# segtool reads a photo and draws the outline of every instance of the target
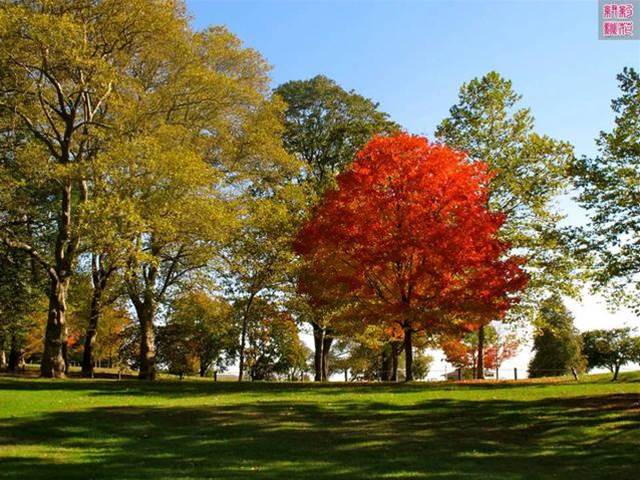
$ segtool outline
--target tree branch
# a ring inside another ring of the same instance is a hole
[[[37,250],[27,243],[20,241],[11,239],[0,233],[0,239],[7,247],[24,251],[37,261],[46,271],[52,279],[58,281],[59,279],[56,271],[53,267]]]

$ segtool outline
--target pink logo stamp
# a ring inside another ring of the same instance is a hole
[[[599,0],[599,39],[640,39],[640,0]]]

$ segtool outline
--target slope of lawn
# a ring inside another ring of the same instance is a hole
[[[25,479],[177,479],[206,478],[229,479],[368,479],[381,478],[428,479],[615,478],[619,480],[637,478],[640,473],[640,374],[623,374],[621,381],[612,384],[607,377],[589,377],[579,384],[568,381],[548,382],[386,385],[238,384],[229,382],[163,381],[151,384],[130,380],[73,380],[55,381],[21,378],[0,378],[0,478]]]

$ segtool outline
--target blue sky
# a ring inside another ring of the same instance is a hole
[[[243,1],[189,0],[188,4],[196,29],[212,25],[225,25],[249,46],[258,50],[273,67],[272,76],[274,86],[289,80],[309,78],[317,74],[327,75],[343,86],[380,102],[381,108],[409,131],[430,136],[456,100],[459,87],[464,82],[494,69],[512,80],[516,91],[523,95],[522,105],[530,107],[535,118],[537,131],[573,143],[578,155],[593,155],[596,151],[594,140],[600,131],[610,129],[613,118],[609,101],[618,95],[616,76],[625,65],[640,69],[640,41],[598,41],[597,1],[393,1]],[[638,319],[627,310],[610,313],[600,297],[587,294],[580,301],[566,300],[581,330],[639,324]],[[577,222],[582,216],[574,204],[565,198],[560,204]],[[525,348],[510,365],[525,369],[530,352]],[[443,368],[438,354],[433,369]]]
[[[307,78],[321,73],[379,102],[384,110],[411,132],[430,135],[454,102],[461,83],[494,69],[513,81],[515,89],[523,95],[523,105],[530,106],[537,121],[537,131],[573,142],[578,154],[594,154],[593,138],[611,125],[610,99],[617,95],[616,75],[625,65],[640,67],[640,41],[599,41],[597,26],[597,1],[580,1],[358,1],[241,1],[189,0],[188,6],[197,28],[223,23],[249,46],[259,50],[273,67],[272,78],[275,85],[288,80]]]

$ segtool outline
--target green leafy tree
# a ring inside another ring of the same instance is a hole
[[[284,141],[285,149],[304,163],[301,178],[309,194],[309,203],[313,203],[329,188],[335,185],[335,176],[351,163],[355,154],[375,135],[399,131],[399,126],[390,120],[388,115],[379,109],[379,104],[352,91],[346,91],[334,81],[320,74],[307,80],[288,81],[277,88],[274,93],[286,101]],[[305,306],[301,300],[298,304],[298,318],[313,325],[315,381],[327,380],[328,371],[329,351],[336,333],[330,327],[331,308],[319,309]]]
[[[279,310],[278,306],[262,300],[257,300],[252,312],[247,332],[247,346],[244,360],[246,368],[252,380],[272,380],[282,376],[290,376],[292,372],[306,372],[306,364],[309,351],[300,339],[295,321],[287,312]]]
[[[49,279],[49,308],[41,370],[43,377],[64,376],[65,361],[67,294],[78,258],[83,249],[83,206],[92,195],[87,169],[99,154],[109,148],[111,141],[122,134],[123,114],[135,104],[140,92],[130,81],[142,65],[158,63],[157,52],[163,52],[164,45],[179,34],[187,20],[181,3],[162,3],[146,0],[107,0],[99,2],[77,2],[68,0],[3,2],[0,8],[0,130],[6,138],[22,140],[13,142],[11,155],[18,169],[2,172],[3,222],[0,239],[5,245],[25,251],[43,268]],[[17,223],[34,218],[39,219],[37,243],[16,227]],[[48,201],[37,205],[21,194],[26,190],[45,190]],[[21,176],[21,182],[16,182],[16,175]]]
[[[196,373],[203,377],[213,368],[223,370],[233,361],[237,348],[238,332],[234,320],[232,306],[225,300],[211,296],[203,291],[196,290],[183,294],[173,302],[166,324],[158,328],[158,341],[159,361],[167,366],[170,372],[182,375]]]
[[[141,332],[140,342],[139,378],[153,380],[156,374],[156,355],[155,328],[159,311],[171,298],[189,285],[199,283],[199,279],[214,260],[228,228],[233,224],[233,219],[226,207],[226,203],[213,183],[220,174],[195,152],[184,138],[176,144],[180,129],[169,128],[161,134],[157,132],[152,136],[137,139],[122,146],[122,151],[106,160],[112,165],[110,178],[117,178],[119,183],[114,187],[106,208],[112,208],[122,236],[129,241],[125,267],[122,273],[127,295],[133,305]],[[121,217],[120,212],[130,212]]]
[[[139,378],[154,379],[156,370],[155,323],[159,311],[186,285],[201,282],[221,261],[222,249],[245,222],[246,212],[243,203],[257,192],[264,192],[280,178],[279,172],[293,164],[280,141],[282,104],[268,97],[268,68],[257,52],[243,47],[238,39],[225,29],[215,28],[195,33],[184,24],[181,33],[157,51],[160,58],[142,65],[134,80],[141,96],[132,104],[127,124],[135,125],[135,136],[124,139],[99,158],[95,183],[103,194],[92,208],[101,213],[101,219],[129,243],[125,250],[123,275],[127,293],[134,307],[141,330]]]
[[[304,199],[301,189],[289,182],[285,175],[281,180],[281,185],[268,192],[261,192],[244,198],[242,221],[241,226],[235,230],[222,250],[222,259],[219,274],[224,281],[227,293],[238,305],[242,304],[240,315],[241,329],[239,351],[239,369],[238,380],[243,381],[245,350],[250,320],[257,301],[280,302],[291,295],[291,281],[296,263],[291,244],[291,238],[296,232],[303,209]]]
[[[413,376],[415,380],[422,380],[426,379],[430,371],[433,361],[433,357],[425,352],[425,350],[417,349],[414,355],[412,368],[413,372]],[[400,359],[401,368],[403,359]]]
[[[573,323],[573,318],[559,295],[554,295],[541,303],[537,316],[533,347],[534,355],[529,364],[529,377],[561,376],[570,373],[576,374],[584,370],[585,362],[582,352],[582,338]]]
[[[518,307],[509,312],[511,319],[531,317],[539,302],[555,291],[570,295],[576,294],[575,267],[566,242],[558,228],[558,223],[563,217],[554,206],[554,200],[567,188],[573,149],[569,144],[534,132],[534,118],[529,109],[519,107],[521,96],[513,90],[511,81],[505,79],[496,72],[490,72],[481,78],[475,78],[461,87],[457,104],[450,109],[449,117],[442,121],[436,131],[436,136],[450,146],[466,152],[472,160],[481,160],[486,162],[495,175],[491,183],[490,207],[507,215],[501,233],[503,239],[510,243],[514,251],[526,257],[526,269],[530,279]],[[478,377],[483,377],[483,354],[478,354]],[[481,339],[485,329],[480,328],[478,335]],[[479,349],[483,348],[483,342],[479,341]]]
[[[302,160],[305,164],[304,179],[310,183],[314,191],[319,192],[334,184],[334,177],[352,161],[355,154],[363,146],[376,134],[394,132],[400,127],[390,120],[387,114],[379,110],[379,104],[352,91],[346,91],[334,81],[320,74],[308,80],[289,81],[276,88],[274,92],[286,102],[284,143],[287,150]]]
[[[395,381],[404,380],[405,363],[400,356],[402,349],[402,340],[390,342],[388,333],[378,325],[370,325],[360,332],[342,332],[330,354],[330,373],[343,372],[345,381],[354,380],[368,380]],[[413,376],[415,380],[421,380],[427,377],[433,358],[426,353],[426,349],[430,344],[425,336],[418,336],[414,344],[413,361]]]
[[[344,371],[349,372],[350,380],[355,381],[372,381],[378,379],[381,367],[380,362],[380,353],[378,349],[373,348],[365,343],[359,342],[353,342],[350,346],[349,351],[347,356],[337,363],[336,367]]]
[[[582,336],[583,344],[583,351],[587,361],[587,365],[589,369],[600,367],[608,368],[613,374],[613,381],[617,380],[620,368],[630,362],[640,361],[640,338],[633,336],[633,330],[629,328],[618,328],[620,329],[602,330],[595,330],[584,332]]]
[[[83,251],[109,259],[108,265],[120,264],[123,280],[141,327],[140,378],[155,377],[154,322],[157,312],[179,286],[210,266],[225,238],[242,214],[238,206],[247,189],[257,188],[274,177],[273,172],[291,160],[281,145],[282,102],[269,98],[268,66],[257,52],[243,47],[238,39],[222,27],[196,32],[190,27],[183,2],[158,2],[151,0],[110,0],[80,3],[67,0],[46,1],[4,3],[0,8],[0,120],[4,143],[9,145],[10,157],[17,168],[0,171],[3,216],[0,240],[9,247],[22,249],[43,267],[50,280],[50,306],[42,368],[43,376],[63,376],[65,365],[63,353],[67,331],[67,293]],[[22,219],[38,218],[38,243],[22,233]],[[42,190],[47,201],[34,203],[26,193]],[[116,251],[105,248],[111,244],[100,239],[116,240]]]
[[[618,305],[625,303],[639,313],[640,309],[638,298],[640,263],[640,245],[636,240],[640,234],[640,205],[638,198],[640,183],[640,75],[632,68],[626,68],[618,76],[621,92],[620,97],[612,101],[612,108],[616,116],[612,132],[602,132],[597,140],[600,154],[593,158],[583,158],[576,161],[575,172],[576,184],[580,190],[579,203],[588,211],[590,220],[588,227],[577,232],[579,247],[592,255],[593,267],[591,278],[594,282],[595,287],[609,293],[613,303]]]
[[[349,381],[350,357],[350,351],[352,347],[352,342],[347,338],[337,338],[335,343],[329,354],[329,361],[327,362],[329,370],[329,376],[340,373],[344,374],[344,380],[345,382]]]
[[[39,330],[41,326],[38,320],[38,310],[46,299],[46,288],[44,280],[38,273],[38,266],[33,264],[32,260],[25,252],[0,247],[0,368],[6,367],[11,371],[15,371],[24,361],[27,356],[32,353],[32,338],[39,339]]]

